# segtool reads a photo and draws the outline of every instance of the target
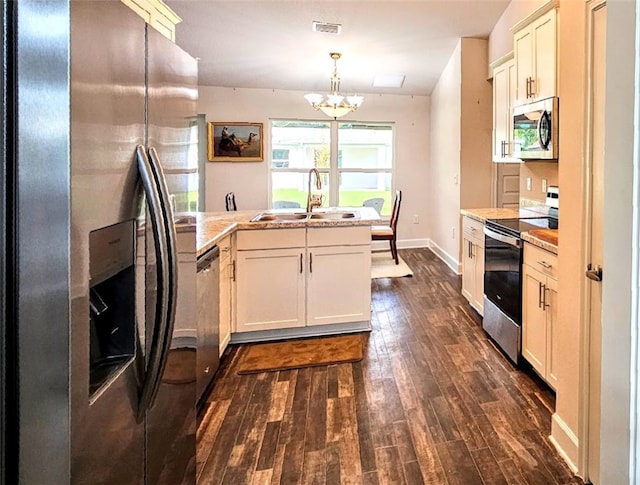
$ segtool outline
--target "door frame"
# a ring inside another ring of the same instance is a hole
[[[594,23],[594,16],[596,11],[606,6],[606,0],[587,0],[585,12],[586,18],[586,66],[585,77],[586,85],[584,102],[586,118],[583,137],[584,141],[584,152],[582,173],[584,193],[582,212],[584,221],[583,230],[582,267],[586,268],[591,259],[593,229],[592,224],[592,217],[593,206],[592,201],[593,191],[592,187],[593,151],[593,142],[592,135],[594,102],[592,97],[594,69],[593,61],[594,49],[593,45]],[[585,280],[581,279],[582,319],[581,324],[580,342],[579,383],[580,396],[579,403],[579,424],[578,435],[580,444],[578,469],[585,479],[589,479],[589,470],[590,440],[589,427],[591,415],[590,396],[592,388],[591,377],[590,349],[592,344],[590,319],[591,311],[591,302],[590,287]]]

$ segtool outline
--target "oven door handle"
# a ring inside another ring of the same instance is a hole
[[[519,238],[498,233],[490,229],[485,226],[483,231],[485,235],[490,237],[501,242],[505,243],[517,248],[521,248],[521,241]]]

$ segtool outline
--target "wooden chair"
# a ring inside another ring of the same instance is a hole
[[[389,240],[392,256],[396,264],[399,264],[399,259],[396,244],[396,229],[400,210],[402,194],[401,190],[396,190],[395,194],[390,222],[388,226],[372,226],[372,240]]]
[[[380,216],[382,208],[382,207],[384,203],[384,199],[382,198],[370,198],[372,199],[368,199],[363,202],[363,206],[370,207],[374,208],[378,213]]]
[[[230,192],[225,195],[225,203],[226,211],[237,211],[237,208],[235,200],[235,196],[233,192]]]

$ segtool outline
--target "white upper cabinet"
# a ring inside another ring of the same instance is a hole
[[[495,65],[493,69],[493,151],[492,158],[494,162],[508,162],[519,161],[513,159],[511,155],[512,151],[512,108],[515,104],[516,92],[516,76],[515,59],[512,57],[507,60]]]
[[[544,7],[552,9],[542,14],[538,10],[530,17],[517,24],[513,29],[514,33],[514,51],[516,71],[516,105],[524,104],[556,95],[557,57],[557,13],[554,1]]]

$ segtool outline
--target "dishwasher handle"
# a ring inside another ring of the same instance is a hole
[[[219,258],[220,254],[220,248],[216,245],[210,249],[205,253],[197,259],[197,272],[205,270],[213,262]]]

